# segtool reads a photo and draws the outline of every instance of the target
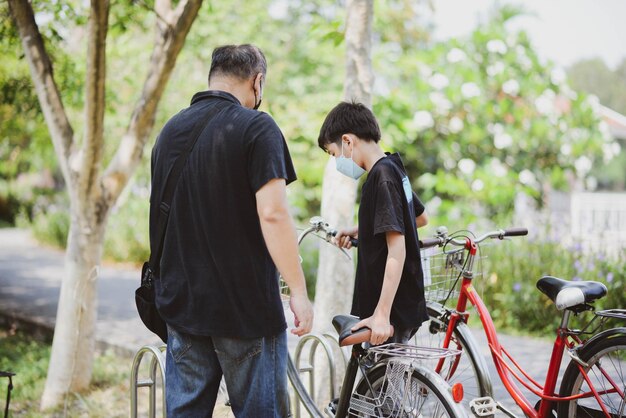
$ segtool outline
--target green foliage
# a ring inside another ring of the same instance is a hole
[[[37,411],[40,397],[44,387],[50,352],[50,346],[41,342],[36,341],[22,333],[18,333],[13,335],[4,331],[0,331],[0,370],[10,371],[17,374],[13,378],[14,387],[12,394],[11,410]],[[0,383],[4,386],[6,381],[3,379]]]
[[[595,304],[596,309],[620,308],[626,306],[626,295],[624,291],[626,284],[626,262],[624,257],[609,259],[600,254],[584,254],[580,247],[566,248],[557,243],[545,242],[530,242],[524,239],[516,239],[510,242],[481,246],[481,254],[487,257],[482,260],[483,275],[475,280],[475,285],[489,310],[492,318],[498,329],[511,333],[528,333],[540,336],[551,336],[560,322],[561,314],[552,302],[536,288],[536,282],[546,274],[569,280],[592,280],[604,283],[608,289],[608,295]],[[581,327],[591,319],[592,315],[585,313],[573,319],[574,327]]]
[[[96,355],[94,366],[92,383],[86,391],[79,393],[70,393],[62,406],[44,413],[39,412],[39,404],[44,387],[50,354],[50,344],[36,339],[22,332],[9,332],[0,330],[0,370],[7,370],[16,373],[13,379],[14,388],[12,392],[9,417],[37,418],[44,416],[56,416],[123,417],[128,416],[130,360],[126,358],[121,358],[110,352]],[[0,383],[4,389],[0,391],[4,400],[6,379],[3,379]],[[140,412],[147,413],[145,406],[141,405]]]
[[[121,200],[110,215],[104,249],[104,257],[110,260],[140,264],[149,259],[149,227],[148,223],[149,203],[149,195],[148,188],[133,184],[128,197]]]
[[[611,70],[601,58],[594,58],[592,59],[583,59],[571,65],[567,70],[568,76],[570,83],[574,89],[598,96],[601,103],[610,108],[622,114],[626,114],[626,59],[625,57],[615,70]]]
[[[481,217],[486,218],[511,213],[515,194],[522,192],[535,197],[540,204],[545,185],[558,189],[568,189],[570,180],[586,178],[592,165],[605,162],[612,155],[611,140],[598,127],[597,104],[582,94],[576,95],[567,85],[564,73],[540,61],[525,32],[512,33],[506,30],[505,21],[516,13],[505,8],[488,23],[477,28],[468,39],[458,39],[437,43],[423,49],[395,50],[389,49],[379,63],[395,63],[380,69],[383,88],[375,104],[375,112],[381,120],[382,130],[404,157],[409,174],[424,200],[431,201],[430,212],[439,214],[443,223],[453,224],[462,219],[465,224]]]

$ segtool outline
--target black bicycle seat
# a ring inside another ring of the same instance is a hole
[[[566,309],[578,312],[585,309],[585,304],[590,303],[601,298],[607,294],[607,289],[605,285],[599,282],[591,281],[570,281],[550,276],[543,276],[537,283],[537,288],[551,299],[556,305],[557,309],[562,310]]]
[[[359,322],[361,318],[349,315],[338,315],[333,318],[332,323],[334,327],[339,335],[339,343],[340,347],[353,345],[369,341],[371,336],[371,330],[367,326],[353,332],[351,328]]]

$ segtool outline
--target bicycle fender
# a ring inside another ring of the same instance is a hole
[[[579,356],[584,359],[584,354],[598,343],[598,342],[608,338],[612,338],[618,336],[626,336],[626,327],[617,327],[615,328],[607,329],[595,335],[584,343],[579,349]]]
[[[491,377],[485,357],[481,353],[481,349],[466,323],[464,322],[458,322],[456,328],[459,337],[468,349],[468,355],[476,366],[478,370],[476,370],[478,381],[483,394],[483,396],[493,396],[493,386]],[[427,306],[438,313],[438,316],[442,316],[448,309],[436,302],[428,302]]]
[[[453,410],[454,417],[459,418],[468,418],[469,416],[464,408],[462,408],[460,403],[456,403],[453,399],[452,394],[452,387],[438,374],[432,370],[420,365],[414,365],[414,369],[419,373],[423,375],[437,386],[441,388],[444,395],[448,403]]]

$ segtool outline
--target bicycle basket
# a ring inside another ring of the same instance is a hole
[[[451,251],[439,251],[435,248],[421,250],[422,264],[424,278],[425,300],[432,302],[444,303],[448,301],[457,299],[459,295],[460,279],[465,267],[467,252],[463,249],[455,249]],[[475,258],[474,267],[472,272],[474,279],[482,274],[481,267],[482,265],[481,260],[484,256],[478,254]]]
[[[405,361],[401,359],[390,359],[387,363],[385,373],[381,380],[370,381],[369,388],[365,394],[353,393],[350,400],[349,410],[350,416],[395,418],[411,416],[434,416],[433,411],[428,410],[434,406],[430,400],[430,389],[417,379],[413,378],[414,369],[411,361]]]

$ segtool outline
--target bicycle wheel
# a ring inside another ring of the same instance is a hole
[[[413,417],[434,418],[453,418],[464,416],[463,412],[454,403],[449,391],[450,386],[438,375],[419,366],[415,367],[405,363],[396,363],[392,361],[380,364],[368,371],[365,377],[361,379],[352,397],[350,407],[350,417],[362,417],[409,418]],[[407,381],[409,373],[411,377]]]
[[[461,383],[464,389],[464,398],[461,404],[469,411],[469,402],[473,399],[492,395],[492,386],[486,363],[469,329],[465,323],[457,323],[452,335],[450,343],[447,348],[461,350],[459,355],[446,358],[439,373],[450,385]],[[439,348],[443,346],[444,339],[448,326],[447,318],[442,315],[442,307],[429,304],[428,309],[430,320],[422,325],[414,337],[415,345],[419,346]],[[435,370],[439,360],[422,360],[422,364],[429,369]]]
[[[591,385],[597,391],[602,402],[611,416],[622,418],[626,417],[626,400],[625,396],[626,386],[626,335],[619,335],[601,339],[586,350],[581,350],[580,359],[588,365],[583,367]],[[560,402],[558,406],[558,417],[572,418],[577,417],[604,417],[600,402],[592,395],[566,402]],[[590,386],[577,366],[576,361],[572,359],[563,377],[560,392],[561,396],[575,395],[590,392]]]

